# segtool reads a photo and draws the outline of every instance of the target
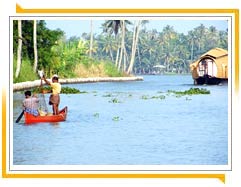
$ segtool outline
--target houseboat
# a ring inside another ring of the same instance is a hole
[[[190,65],[190,69],[192,73],[192,76],[194,80],[194,84],[218,84],[229,81],[228,80],[228,51],[224,49],[218,48],[214,48],[204,54],[196,61],[191,64]]]

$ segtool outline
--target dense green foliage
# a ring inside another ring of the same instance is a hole
[[[46,27],[46,22],[42,20],[37,22],[37,38],[38,60],[38,70],[44,70],[46,76],[49,77],[53,74],[58,74],[61,78],[70,77],[79,77],[102,76],[122,76],[122,73],[115,68],[115,66],[107,60],[101,60],[97,58],[89,58],[88,55],[89,44],[86,40],[78,38],[74,36],[67,40],[66,39],[63,31],[59,30],[51,30]],[[34,59],[33,36],[33,20],[22,20],[22,38],[23,43],[22,48],[22,60],[21,69],[19,77],[13,77],[14,82],[20,82],[25,81],[34,80],[38,78],[37,72],[34,72],[31,67],[33,66]],[[18,22],[13,20],[13,51],[14,59],[18,59],[17,58],[18,36]],[[15,72],[17,64],[16,60],[13,60],[13,69]],[[104,63],[100,65],[102,66],[101,68],[99,63]],[[96,69],[99,71],[92,71]]]
[[[14,82],[20,82],[29,81],[33,81],[39,78],[36,73],[33,72],[33,68],[30,61],[31,60],[25,59],[22,61],[22,65],[20,75],[19,77],[14,79]],[[13,70],[15,73],[16,67],[16,66],[13,66]],[[16,64],[16,59],[14,59],[14,64]]]
[[[43,69],[50,70],[51,68],[55,68],[57,65],[55,61],[53,60],[56,58],[57,54],[50,52],[52,51],[54,46],[57,45],[58,40],[59,40],[64,36],[64,32],[60,30],[51,30],[46,27],[46,25],[45,21],[41,20],[42,21],[38,21],[37,32],[37,37],[38,59],[38,69]],[[22,21],[22,39],[23,43],[22,50],[22,58],[26,60],[31,64],[29,65],[33,65],[34,54],[33,43],[33,21],[29,20],[26,20]],[[18,41],[18,36],[17,21],[13,21],[13,49],[14,57],[16,57]]]
[[[108,76],[113,77],[118,77],[123,75],[124,74],[117,70],[117,69],[112,63],[108,62],[109,63],[105,63],[104,70],[105,68],[105,72]]]
[[[91,49],[92,53],[91,57],[89,56],[90,48],[90,39],[91,33],[83,33],[81,37],[72,36],[67,40],[62,30],[51,30],[47,28],[44,20],[39,20],[37,23],[38,70],[43,69],[48,78],[53,74],[58,74],[61,78],[70,77],[110,76],[113,77],[126,75],[126,68],[129,64],[133,38],[133,26],[130,21],[126,20],[125,44],[125,58],[118,68],[116,60],[118,55],[118,49],[120,52],[121,36],[121,27],[120,20],[106,21],[102,26],[104,32],[98,35],[94,34],[93,45]],[[218,31],[215,27],[211,26],[208,28],[202,24],[185,34],[176,32],[172,26],[168,25],[163,28],[161,32],[154,30],[148,30],[143,26],[149,22],[143,20],[139,36],[134,65],[133,70],[134,74],[147,74],[164,73],[168,74],[177,73],[189,73],[189,64],[199,57],[202,54],[215,47],[228,49],[228,35],[227,31]],[[33,37],[33,20],[22,20],[22,39],[23,43],[22,50],[22,62],[20,74],[18,78],[13,77],[15,82],[33,80],[38,78],[37,72],[33,72],[32,68],[34,60]],[[14,60],[13,69],[15,72],[16,66],[18,39],[18,22],[13,20],[13,48]]]

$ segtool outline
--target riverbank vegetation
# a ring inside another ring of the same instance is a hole
[[[203,53],[215,47],[227,49],[228,45],[228,35],[227,31],[219,31],[214,26],[206,27],[202,24],[185,34],[176,32],[174,27],[167,25],[158,31],[155,29],[149,30],[145,27],[149,22],[145,20],[130,21],[126,20],[109,20],[103,21],[102,27],[103,31],[101,34],[95,34],[92,21],[90,21],[90,33],[82,33],[81,37],[73,36],[67,39],[64,32],[60,29],[54,30],[47,29],[45,20],[13,20],[13,77],[14,83],[38,79],[37,70],[43,70],[48,78],[57,73],[61,78],[88,77],[110,77],[129,76],[132,74],[177,74],[189,73],[189,64],[199,57]]]

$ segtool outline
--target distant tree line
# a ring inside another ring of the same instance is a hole
[[[224,49],[228,49],[228,31],[218,31],[214,26],[206,27],[202,24],[185,34],[176,32],[172,26],[166,25],[160,33],[155,29],[147,30],[145,26],[149,21],[142,21],[137,44],[133,69],[134,73],[143,74],[148,74],[159,70],[156,67],[162,67],[161,71],[165,73],[171,72],[180,73],[189,73],[189,64],[198,58],[198,57],[212,48],[219,47]],[[118,38],[116,40],[116,35],[111,35],[112,32],[108,32],[108,26],[110,25],[103,23],[103,33],[95,36],[96,48],[95,57],[106,58],[110,60],[114,63],[119,51],[118,52],[119,47]],[[129,29],[131,22],[125,25],[127,25],[125,33],[125,46],[124,48],[126,61],[118,66],[125,72],[129,61],[132,48],[133,35],[133,31]],[[88,42],[90,36],[86,33],[81,36]]]
[[[81,64],[86,67],[90,68],[94,63],[99,69],[98,63],[108,64],[112,71],[114,70],[125,73],[126,75],[133,74],[168,73],[189,73],[189,64],[195,60],[202,54],[215,47],[219,47],[224,49],[228,49],[228,31],[219,31],[214,26],[206,27],[202,24],[185,34],[176,32],[172,26],[166,25],[160,32],[155,29],[147,30],[146,25],[149,21],[145,20],[130,21],[126,20],[107,20],[102,25],[103,32],[100,34],[95,34],[93,28],[93,21],[90,22],[90,33],[82,33],[81,37],[72,36],[67,40],[64,31],[59,29],[55,30],[47,29],[45,20],[13,20],[13,45],[15,80],[17,80],[23,69],[30,69],[24,74],[31,74],[36,75],[37,69],[43,69],[49,76],[52,73],[58,73],[65,77],[73,77],[78,76],[76,73],[77,66]]]

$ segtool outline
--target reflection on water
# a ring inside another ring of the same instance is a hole
[[[43,123],[27,126],[24,125],[22,121],[18,124],[13,124],[13,163],[17,165],[33,164],[46,165],[62,164],[67,165],[73,164],[82,165],[156,165],[181,165],[185,164],[196,165],[224,165],[228,163],[228,85],[216,86],[195,86],[196,87],[205,88],[211,91],[211,95],[198,95],[177,97],[174,95],[168,94],[168,90],[187,90],[194,86],[192,82],[191,76],[145,76],[144,81],[130,82],[116,82],[66,85],[88,92],[84,94],[61,94],[61,107],[68,106],[68,112],[67,121],[55,124]],[[21,111],[21,102],[24,96],[15,92],[13,102],[13,110],[14,122]]]

